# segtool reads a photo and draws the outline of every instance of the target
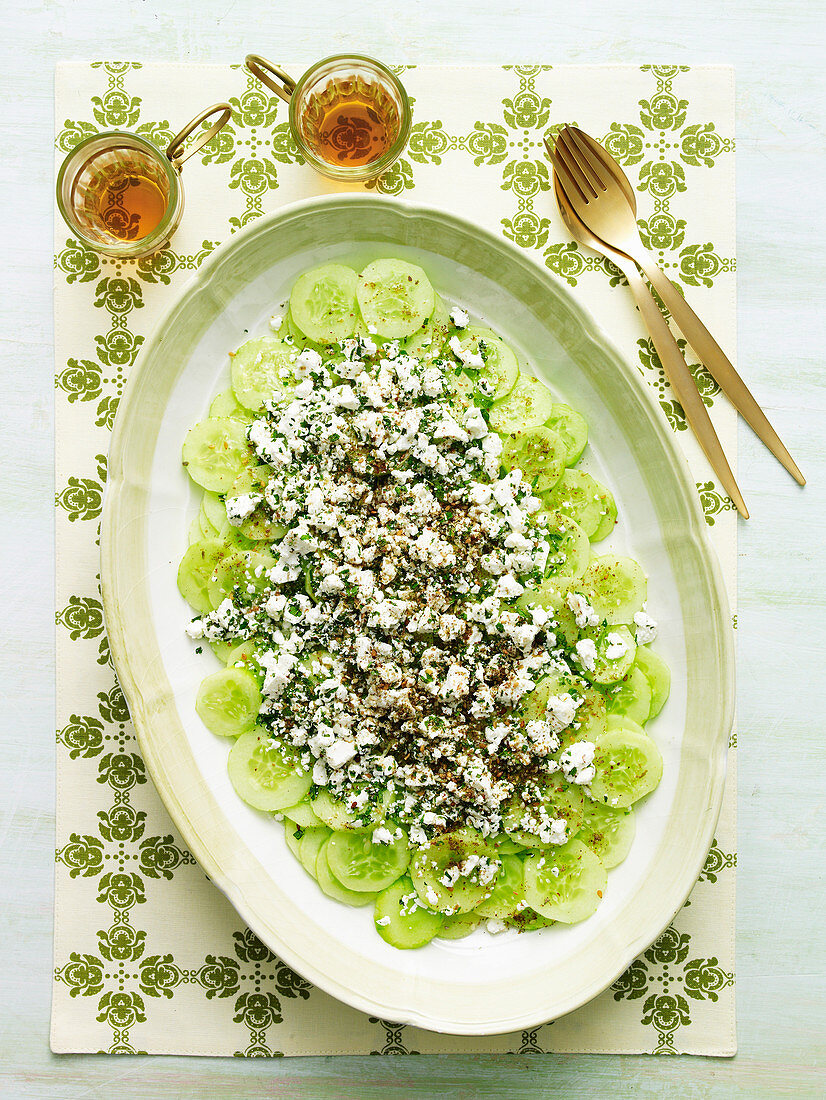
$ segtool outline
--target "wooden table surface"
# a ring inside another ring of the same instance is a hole
[[[823,937],[826,696],[826,521],[825,498],[826,265],[824,261],[826,70],[826,4],[818,0],[628,0],[626,4],[541,1],[516,7],[492,0],[425,0],[256,4],[249,0],[3,0],[0,77],[6,136],[0,170],[1,208],[7,252],[0,307],[5,398],[0,404],[3,522],[0,529],[6,593],[0,644],[3,766],[0,770],[0,953],[0,1096],[23,1098],[243,1098],[263,1095],[294,1098],[481,1097],[826,1097],[826,950]],[[48,1051],[53,879],[53,378],[51,318],[53,66],[60,59],[125,58],[146,60],[239,61],[247,51],[309,60],[348,49],[406,62],[732,62],[738,70],[739,367],[810,479],[801,492],[744,427],[740,431],[740,482],[753,514],[740,533],[739,666],[740,823],[737,986],[740,1054],[733,1060],[615,1056],[313,1058],[270,1061],[179,1058],[54,1057]]]

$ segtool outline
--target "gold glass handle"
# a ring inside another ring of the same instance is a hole
[[[245,57],[245,66],[253,75],[285,101],[289,103],[297,83],[281,69],[259,55],[250,54]],[[276,83],[270,76],[276,77],[280,84]]]
[[[228,103],[223,102],[215,104],[201,112],[186,125],[172,140],[166,150],[166,155],[175,168],[179,170],[184,162],[206,145],[226,124],[232,116],[232,109]],[[220,111],[220,118],[202,134],[198,137],[190,150],[183,156],[183,150],[186,141],[197,128],[206,120]]]

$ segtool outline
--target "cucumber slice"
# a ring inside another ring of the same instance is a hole
[[[283,745],[271,739],[266,729],[256,728],[241,735],[231,748],[228,759],[228,773],[235,790],[243,800],[256,809],[274,811],[293,805],[305,797],[312,783],[309,771],[299,775],[296,769],[299,757]]]
[[[426,906],[446,914],[470,911],[491,893],[495,879],[485,882],[480,879],[479,870],[498,858],[476,830],[464,828],[437,836],[426,849],[417,851],[410,864],[409,874],[417,893]],[[470,857],[475,866],[466,874],[459,873]],[[452,878],[452,884],[443,881],[445,877]]]
[[[641,735],[645,733],[643,726],[626,716],[610,714],[606,717],[605,729],[610,730],[625,729],[629,729]],[[596,740],[593,737],[588,740]]]
[[[524,845],[518,843],[504,833],[500,833],[494,838],[487,838],[488,845],[493,848],[497,856],[512,855],[524,851]]]
[[[521,699],[521,709],[527,720],[541,720],[545,718],[549,696],[569,693],[575,698],[581,695],[581,681],[572,677],[555,674],[551,674],[542,678],[533,690]]]
[[[598,483],[600,492],[601,516],[599,525],[591,537],[592,542],[601,541],[612,533],[617,520],[617,508],[612,492],[606,487]]]
[[[543,916],[567,924],[578,923],[593,914],[601,901],[607,885],[607,874],[598,856],[578,840],[574,839],[557,849],[531,854],[525,861],[525,895],[530,906]]]
[[[332,263],[318,266],[302,274],[295,282],[290,297],[290,313],[292,320],[301,332],[314,341],[326,344],[340,341],[352,335],[357,321],[356,302],[357,275],[353,269],[344,265]]]
[[[227,660],[232,648],[228,642],[219,639],[209,640],[209,647],[222,664],[226,665]]]
[[[309,802],[310,801],[302,801],[293,806],[282,809],[283,815],[297,826],[303,829],[310,828],[318,828],[323,827],[324,823],[316,816]]]
[[[203,537],[201,525],[201,518],[200,514],[193,519],[188,532],[188,541],[189,545],[202,541]]]
[[[553,398],[550,392],[538,378],[524,374],[520,374],[513,389],[503,400],[495,402],[490,410],[490,425],[497,431],[505,435],[529,428],[544,425],[552,414]]]
[[[569,517],[549,512],[540,512],[534,516],[534,521],[550,544],[550,552],[548,556],[544,578],[559,589],[566,588],[583,575],[588,566],[590,555],[590,542],[587,535],[577,523]]]
[[[379,335],[394,338],[402,338],[410,336],[418,330],[433,312],[435,304],[433,287],[422,268],[398,259],[387,259],[375,260],[358,275],[357,298],[362,318],[368,325],[374,324]]]
[[[623,679],[611,687],[606,694],[608,710],[613,715],[626,716],[639,724],[645,723],[648,719],[651,707],[652,693],[650,684],[646,676],[635,663]]]
[[[323,826],[303,829],[298,848],[298,855],[299,861],[310,876],[317,880],[317,860],[319,851],[330,837],[331,831],[327,828]]]
[[[559,434],[566,448],[566,466],[573,466],[580,458],[588,441],[588,430],[587,423],[581,415],[566,404],[556,402],[546,424]]]
[[[568,590],[566,586],[560,587],[560,582],[549,579],[544,581],[536,588],[528,588],[516,601],[516,608],[529,612],[533,607],[541,607],[553,613],[553,619],[547,626],[556,634],[557,644],[565,644],[569,649],[579,639],[580,633],[575,621],[575,616],[564,600]]]
[[[594,641],[596,649],[595,667],[591,669],[583,667],[583,674],[594,683],[601,685],[613,684],[621,680],[630,670],[636,654],[636,644],[630,630],[623,625],[587,630],[583,635]],[[621,655],[615,656],[608,655],[621,648]]]
[[[235,667],[244,668],[254,676],[259,683],[263,682],[264,675],[258,660],[258,656],[261,650],[261,645],[258,639],[250,638],[231,648],[226,661],[227,667]]]
[[[544,497],[545,503],[550,510],[569,517],[576,521],[590,539],[600,524],[602,517],[602,507],[601,486],[586,472],[576,469],[565,469],[558,481]]]
[[[517,855],[501,855],[501,868],[492,893],[475,908],[474,913],[485,919],[495,918],[502,919],[512,916],[516,911],[517,905],[524,900],[523,862]]]
[[[626,808],[653,791],[660,782],[663,764],[661,755],[655,743],[646,734],[639,734],[629,729],[614,729],[605,733],[597,740],[594,758],[596,774],[590,786],[592,799],[614,808]]]
[[[284,394],[294,383],[291,358],[295,359],[296,351],[294,347],[273,336],[262,336],[246,341],[232,356],[231,373],[232,387],[237,401],[245,408],[253,412],[260,410],[265,401]]]
[[[559,735],[561,749],[567,749],[575,742],[584,740],[593,742],[607,729],[606,700],[601,691],[589,686],[576,688],[575,694],[581,697],[582,701],[577,709],[577,715],[575,723]]]
[[[195,704],[196,711],[210,731],[220,736],[235,737],[251,729],[255,725],[262,702],[258,681],[246,670],[234,668],[225,668],[206,677],[200,685]]]
[[[332,833],[324,842],[319,849],[316,860],[315,869],[317,880],[322,891],[328,896],[340,902],[355,907],[361,907],[376,901],[378,891],[354,891],[343,886],[333,874],[329,863],[328,854],[331,841],[336,834]]]
[[[197,517],[200,534],[202,539],[208,539],[218,537],[219,529],[213,525],[201,508]]]
[[[521,910],[508,920],[509,924],[521,932],[534,931],[553,926],[556,922],[538,913],[529,907],[527,907]]]
[[[331,829],[339,831],[360,829],[379,824],[386,815],[386,809],[391,797],[387,791],[379,802],[371,802],[358,812],[352,812],[343,801],[333,798],[326,788],[321,788],[311,800],[311,805],[314,813]]]
[[[547,819],[564,823],[564,835],[566,840],[570,839],[582,825],[585,797],[580,786],[569,784],[561,771],[548,776],[539,806],[528,806],[517,796],[503,814],[503,825],[509,837],[529,848],[545,848],[549,841],[540,837],[540,822]]]
[[[467,326],[459,335],[461,347],[465,350],[480,356],[485,366],[478,368],[478,381],[480,390],[488,397],[496,401],[506,398],[512,391],[519,377],[519,364],[515,353],[505,341],[489,328],[478,326]]]
[[[558,482],[564,471],[564,447],[558,435],[550,429],[542,426],[537,426],[506,435],[503,440],[502,465],[508,470],[518,467],[523,472],[525,480],[533,484],[537,491],[541,492],[551,489]]]
[[[423,946],[439,934],[443,925],[443,917],[421,906],[410,878],[405,876],[380,893],[376,900],[374,918],[378,934],[390,945],[400,949],[413,949]]]
[[[581,582],[583,591],[601,618],[610,625],[630,623],[647,599],[647,579],[642,567],[631,558],[606,555],[594,559],[585,571]]]
[[[621,863],[627,856],[635,835],[635,819],[633,809],[615,809],[586,799],[583,825],[576,837],[598,856],[606,869],[611,869]]]
[[[410,860],[407,837],[404,833],[390,844],[373,843],[370,832],[355,832],[351,830],[333,833],[327,846],[327,861],[334,877],[346,889],[357,892],[376,892],[385,889],[398,879],[406,870]]]
[[[209,407],[209,418],[231,417],[242,420],[246,423],[249,419],[247,411],[239,405],[232,390],[227,390],[216,395]]]
[[[247,596],[263,592],[270,584],[267,573],[275,564],[275,559],[270,555],[251,550],[233,550],[221,559],[215,569],[209,584],[209,594],[213,607],[217,608],[226,597],[232,596],[235,586],[239,586],[243,595]]]
[[[183,445],[182,454],[183,464],[192,479],[203,488],[225,494],[241,470],[252,462],[252,454],[247,440],[245,423],[233,418],[215,418],[199,422],[189,429]]]
[[[651,704],[648,718],[652,719],[659,714],[670,693],[671,676],[669,667],[661,657],[647,646],[637,646],[635,662],[647,678],[651,691]]]
[[[180,563],[177,576],[177,583],[179,591],[186,601],[198,612],[205,613],[213,609],[213,605],[209,597],[209,587],[211,578],[216,568],[226,555],[233,552],[224,542],[216,539],[193,542],[185,552]]]
[[[224,501],[221,496],[213,492],[205,491],[202,498],[201,505],[201,510],[206,517],[215,528],[219,531],[226,525],[226,510]]]
[[[286,535],[287,528],[274,522],[263,501],[255,506],[255,510],[238,525],[233,525],[235,530],[251,541],[278,541]],[[245,468],[235,480],[226,495],[227,503],[236,498],[248,495],[262,496],[273,475],[272,469],[264,464]]]
[[[443,924],[438,934],[438,938],[451,940],[465,938],[478,928],[481,922],[475,911],[464,913],[459,913],[444,918]]]
[[[451,327],[450,317],[444,302],[438,294],[434,294],[434,308],[431,316],[424,321],[421,328],[405,339],[403,349],[406,354],[427,362],[431,362],[441,356],[447,342]]]

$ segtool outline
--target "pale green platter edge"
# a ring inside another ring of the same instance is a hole
[[[719,814],[725,776],[725,759],[734,706],[734,655],[728,603],[720,568],[706,537],[703,517],[687,466],[660,411],[635,371],[615,352],[594,323],[560,284],[506,241],[446,212],[353,194],[309,200],[260,219],[215,250],[169,308],[143,350],[118,411],[111,444],[101,539],[103,604],[113,659],[132,715],[144,760],[169,813],[204,871],[227,896],[252,929],[291,966],[327,992],[364,1011],[435,1030],[461,1034],[494,1034],[532,1026],[574,1010],[606,988],[638,953],[654,941],[686,899],[702,868]],[[557,975],[559,987],[550,994],[542,972],[516,992],[491,984],[479,1005],[478,991],[465,1003],[449,989],[387,991],[395,976],[378,966],[370,975],[313,941],[291,920],[289,899],[270,882],[235,831],[224,822],[199,771],[169,691],[150,617],[145,564],[146,508],[157,425],[177,377],[175,368],[237,289],[265,268],[275,239],[282,250],[330,232],[340,241],[360,218],[378,241],[431,248],[484,272],[495,258],[498,280],[539,316],[554,315],[554,332],[586,375],[599,380],[633,425],[645,478],[678,583],[686,633],[688,706],[679,784],[653,876],[627,909],[612,948],[593,952],[588,974]]]

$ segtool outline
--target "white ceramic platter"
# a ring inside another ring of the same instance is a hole
[[[113,437],[101,544],[104,603],[111,648],[148,768],[171,816],[199,863],[262,940],[304,977],[345,1002],[380,1017],[454,1034],[490,1034],[528,1028],[571,1011],[601,992],[667,925],[695,883],[712,839],[721,800],[734,696],[730,618],[718,565],[708,545],[693,483],[668,426],[636,370],[622,360],[559,283],[515,247],[450,214],[353,194],[301,203],[256,221],[211,255],[177,298],[142,353],[119,409]],[[606,898],[592,919],[527,934],[478,932],[464,941],[435,941],[419,951],[399,952],[377,937],[369,908],[353,910],[325,897],[284,846],[282,825],[242,804],[226,777],[227,742],[208,733],[194,712],[194,697],[202,677],[218,665],[209,651],[199,656],[183,631],[192,614],[176,590],[176,571],[196,508],[196,496],[179,460],[187,427],[205,416],[213,394],[229,385],[228,354],[250,334],[263,333],[298,273],[318,262],[337,259],[359,267],[380,255],[399,255],[422,265],[445,300],[461,304],[504,335],[527,365],[590,423],[591,441],[582,465],[613,489],[621,520],[603,552],[614,547],[637,558],[649,573],[649,609],[661,625],[656,647],[672,668],[674,688],[663,714],[648,727],[664,755],[664,781],[637,811],[637,837],[628,859],[610,873]]]

